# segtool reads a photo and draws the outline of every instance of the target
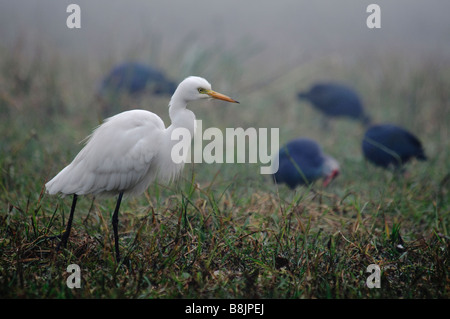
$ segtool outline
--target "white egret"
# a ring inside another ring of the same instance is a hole
[[[188,102],[204,99],[217,99],[234,103],[240,103],[231,98],[212,90],[209,82],[203,78],[191,76],[182,81],[174,92],[169,104],[170,126],[166,128],[160,117],[153,113],[145,110],[132,110],[121,113],[107,119],[88,137],[87,143],[70,164],[58,173],[55,177],[45,184],[48,194],[54,194],[73,195],[72,207],[66,229],[61,236],[61,240],[57,247],[57,252],[61,245],[65,247],[69,238],[73,217],[78,195],[92,194],[98,196],[107,196],[118,195],[116,206],[112,217],[115,244],[116,260],[120,260],[118,237],[118,213],[123,195],[135,196],[144,192],[153,181],[157,180],[164,182],[168,182],[177,177],[183,168],[184,163],[174,163],[171,157],[172,146],[177,142],[171,139],[171,132],[177,128],[184,128],[189,130],[192,138],[195,128],[195,114],[186,108]]]

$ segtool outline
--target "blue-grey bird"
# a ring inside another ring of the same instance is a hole
[[[315,108],[319,110],[328,117],[347,117],[359,120],[365,125],[369,124],[371,120],[369,115],[365,112],[362,101],[357,93],[352,89],[344,85],[336,83],[317,83],[310,88],[309,91],[297,93],[300,100],[308,100]]]
[[[313,140],[306,138],[299,138],[290,141],[285,145],[280,148],[278,155],[275,160],[278,158],[278,171],[273,176],[275,183],[285,183],[292,189],[299,185],[308,185],[318,179],[323,178],[323,186],[327,186],[340,172],[340,166],[336,159],[330,156],[324,154],[319,144]]]
[[[362,150],[364,155],[367,160],[376,165],[386,168],[391,167],[398,168],[413,158],[417,158],[419,160],[426,160],[427,158],[421,143],[417,137],[403,128],[392,124],[378,124],[371,126],[366,132],[362,144]]]
[[[173,94],[176,88],[176,84],[165,76],[162,71],[150,66],[141,63],[133,62],[127,62],[118,65],[111,70],[101,81],[98,94],[100,95],[118,93],[137,94],[148,90],[151,94],[162,95],[169,95]]]

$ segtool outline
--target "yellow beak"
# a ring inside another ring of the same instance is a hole
[[[216,92],[212,90],[207,90],[206,93],[208,95],[212,98],[221,100],[233,103],[239,103],[239,102],[223,94]]]

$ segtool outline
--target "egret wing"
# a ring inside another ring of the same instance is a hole
[[[159,151],[165,127],[163,121],[153,113],[141,110],[134,110],[121,113],[108,119],[91,134],[85,146],[75,158],[71,164],[64,169],[50,182],[46,186],[49,193],[61,192],[65,194],[110,194],[120,191],[131,191],[145,179],[150,181],[156,177],[148,174],[156,174],[150,170],[151,165]]]

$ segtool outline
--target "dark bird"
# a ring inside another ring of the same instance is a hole
[[[300,92],[297,97],[301,100],[307,100],[316,108],[322,112],[328,117],[348,117],[362,121],[363,124],[367,125],[370,121],[370,117],[365,113],[363,105],[359,96],[354,90],[344,85],[333,83],[317,83],[311,87],[309,91],[305,92]]]
[[[98,94],[102,96],[106,94],[126,93],[131,95],[141,93],[145,91],[158,95],[169,95],[173,94],[176,88],[176,84],[170,80],[159,70],[143,64],[134,62],[126,62],[115,67],[104,77],[99,86]]]
[[[324,178],[323,186],[327,186],[339,173],[340,168],[338,162],[333,158],[324,154],[320,146],[313,140],[305,138],[299,138],[289,142],[279,149],[278,158],[278,171],[273,176],[275,183],[285,183],[292,189],[299,185],[308,185],[320,178]]]
[[[364,155],[367,160],[376,165],[386,168],[391,167],[398,168],[413,158],[417,158],[419,160],[425,160],[427,159],[421,143],[418,138],[406,130],[398,126],[390,124],[380,124],[371,126],[366,132],[362,144],[362,150]]]

